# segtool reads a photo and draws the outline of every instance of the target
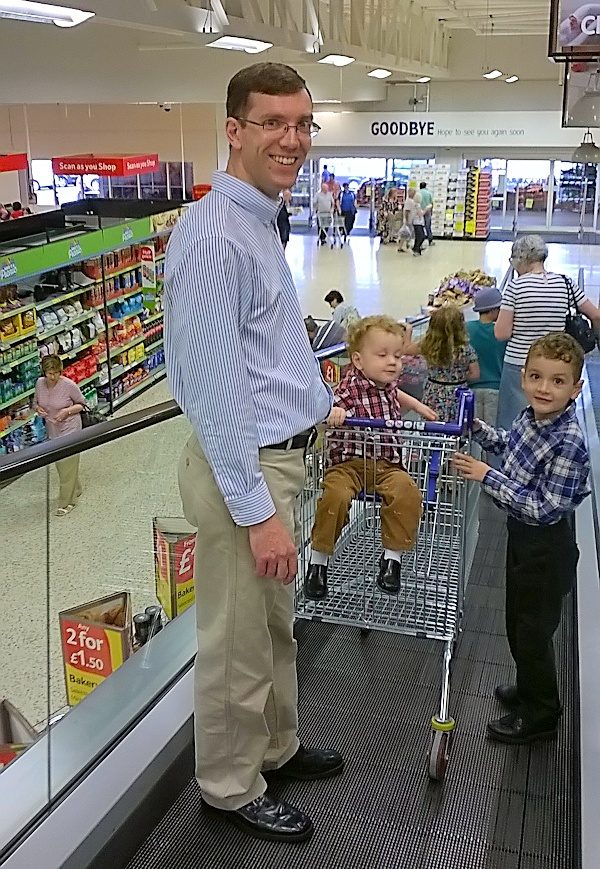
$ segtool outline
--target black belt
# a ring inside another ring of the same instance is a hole
[[[429,381],[438,385],[451,386],[459,386],[467,383],[467,381],[463,380],[459,381],[444,381],[435,379],[431,377],[427,377]]]
[[[300,433],[280,443],[267,445],[262,449],[279,450],[288,451],[298,449],[305,449],[312,445],[316,440],[317,432],[315,428],[312,428],[308,430]]]

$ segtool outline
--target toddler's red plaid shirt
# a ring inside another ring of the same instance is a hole
[[[399,383],[397,379],[383,388],[378,386],[360,371],[351,365],[334,391],[334,405],[347,410],[349,422],[351,417],[375,419],[400,420],[403,415],[398,395]],[[365,440],[362,435],[363,429],[355,429],[343,434],[336,431],[329,438],[330,449],[328,457],[328,464],[337,464],[354,457],[363,457]],[[373,447],[373,454],[367,458],[383,458],[394,463],[401,463],[400,445],[402,440],[388,430],[375,430],[374,435],[377,440]]]

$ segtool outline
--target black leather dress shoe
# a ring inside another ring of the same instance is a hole
[[[264,775],[275,774],[299,780],[313,780],[331,777],[342,773],[344,766],[344,761],[342,757],[337,751],[331,750],[306,749],[301,745],[295,755],[277,770],[267,771]]]
[[[321,600],[327,597],[328,592],[327,585],[327,565],[311,564],[309,566],[304,582],[304,593],[305,597],[311,600]]]
[[[488,736],[493,740],[509,744],[522,745],[544,740],[549,740],[555,738],[557,734],[557,725],[555,721],[532,725],[523,720],[517,713],[512,713],[499,719],[490,721],[487,726]]]
[[[519,700],[516,685],[498,685],[495,689],[495,697],[506,709],[512,712],[518,708]]]
[[[393,559],[388,559],[382,558],[380,562],[380,567],[377,582],[377,586],[388,594],[393,595],[398,594],[400,586],[400,577],[401,567],[400,562]]]
[[[266,792],[262,795],[239,809],[230,811],[216,808],[203,801],[203,805],[210,813],[220,816],[254,838],[274,841],[289,842],[301,842],[311,837],[314,828],[311,820],[305,813],[286,803],[272,798]]]

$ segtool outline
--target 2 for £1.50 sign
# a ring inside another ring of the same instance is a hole
[[[81,700],[123,663],[123,654],[121,638],[116,630],[82,622],[62,620],[61,625],[61,636],[66,679],[68,705],[74,705]]]

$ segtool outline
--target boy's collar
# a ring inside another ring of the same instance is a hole
[[[563,410],[553,417],[539,420],[535,418],[533,409],[530,405],[526,408],[526,412],[530,421],[534,423],[539,428],[544,428],[549,426],[566,416],[572,417],[575,412],[575,401],[571,398]]]

